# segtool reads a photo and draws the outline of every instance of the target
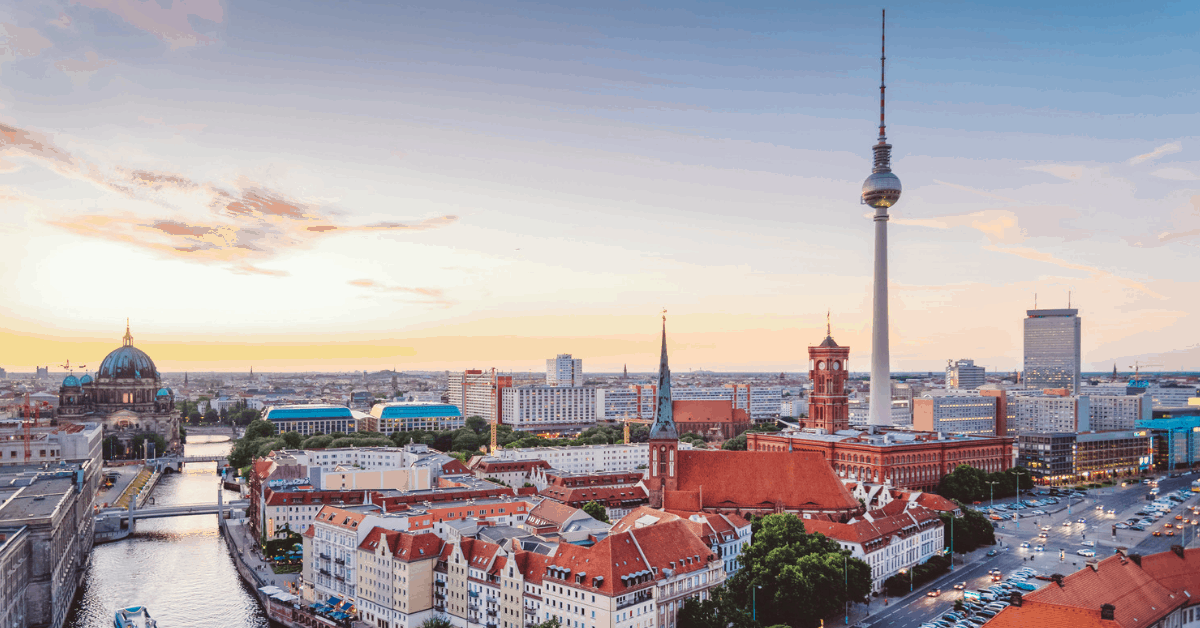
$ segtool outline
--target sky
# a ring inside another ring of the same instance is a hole
[[[43,0],[0,5],[0,368],[97,362],[120,341],[128,317],[135,340],[165,370],[540,369],[556,353],[573,353],[589,371],[654,369],[661,310],[667,309],[673,369],[800,371],[830,317],[835,340],[851,347],[851,369],[866,371],[870,359],[872,223],[858,198],[877,132],[880,5],[856,3],[704,3],[338,2],[211,0]],[[971,358],[992,370],[1011,371],[1020,365],[1025,309],[1076,306],[1083,320],[1083,368],[1127,371],[1136,360],[1170,369],[1200,369],[1200,296],[1194,270],[1200,234],[1200,165],[1196,2],[911,2],[887,6],[888,136],[904,191],[889,224],[892,370],[941,370],[948,359]]]

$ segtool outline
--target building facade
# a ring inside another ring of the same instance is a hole
[[[1138,422],[1152,419],[1153,405],[1149,394],[1142,393],[1131,395],[1088,395],[1089,403],[1089,428],[1096,431],[1127,430],[1134,429]]]
[[[973,390],[986,383],[984,367],[976,366],[973,360],[967,359],[961,359],[956,361],[948,361],[946,372],[945,384],[947,389]]]
[[[776,434],[747,432],[747,447],[749,451],[804,453],[819,453],[839,477],[877,484],[886,483],[895,488],[928,491],[935,491],[941,479],[961,464],[966,464],[988,472],[1002,471],[1013,466],[1013,441],[1006,437],[959,435],[902,431],[898,430],[872,434],[866,431],[848,430],[834,434],[822,434],[815,431],[787,429]]]
[[[459,408],[464,417],[479,416],[485,419],[491,424],[501,420],[502,391],[513,385],[511,376],[497,375],[495,368],[488,370],[467,370],[461,373],[447,374],[447,402]]]
[[[304,436],[310,436],[318,432],[326,435],[338,432],[347,434],[358,431],[357,420],[350,409],[344,406],[325,404],[312,404],[310,405],[296,405],[274,406],[267,408],[262,418],[274,424],[278,433],[296,432]]]
[[[849,346],[839,346],[829,334],[818,346],[808,347],[809,363],[809,378],[813,386],[808,402],[808,419],[802,423],[807,427],[822,429],[829,433],[849,428],[850,422],[848,395],[846,384],[848,373],[848,359],[850,350]]]
[[[1118,477],[1139,473],[1151,465],[1151,436],[1144,430],[1118,430],[1118,431],[1076,433],[1071,432],[1049,433],[1022,432],[1017,436],[1017,450],[1018,464],[1030,470],[1036,482],[1049,485],[1064,484]]]
[[[597,419],[596,389],[588,387],[538,386],[506,387],[502,392],[501,422],[516,430],[549,433],[577,432],[594,426]]]
[[[451,431],[463,428],[465,424],[465,418],[457,406],[449,404],[422,402],[389,402],[374,405],[371,409],[369,418],[365,420],[364,430],[386,434],[397,432],[422,431]]]
[[[647,420],[654,420],[656,389],[654,385],[632,385],[621,388],[597,389],[597,415],[607,421],[619,421],[628,419]]]
[[[926,393],[921,397],[913,400],[913,428],[918,431],[951,433],[984,436],[997,436],[997,399],[990,396],[960,392],[956,394],[946,394]]]
[[[1042,309],[1027,311],[1027,316],[1024,320],[1024,366],[1023,381],[1026,387],[1033,389],[1060,388],[1065,389],[1071,394],[1077,394],[1080,388],[1081,372],[1081,320],[1076,309]]]
[[[581,359],[574,359],[571,354],[559,354],[554,358],[546,360],[546,385],[551,386],[576,387],[585,385]]]
[[[804,522],[808,533],[821,533],[837,542],[843,548],[850,551],[852,556],[866,562],[871,568],[871,592],[882,592],[885,579],[923,563],[935,555],[941,555],[944,547],[944,525],[936,512],[920,506],[900,501],[894,501],[884,508],[868,512],[845,523],[817,520]]]
[[[1008,402],[1013,418],[1010,426],[1018,433],[1029,432],[1079,432],[1091,430],[1090,419],[1090,398],[1081,395],[1037,394],[1020,394],[1009,398]]]

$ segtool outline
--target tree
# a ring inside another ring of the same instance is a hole
[[[300,448],[304,439],[302,435],[294,431],[290,431],[282,434],[281,436],[287,448],[294,449]]]
[[[480,443],[480,437],[471,430],[466,427],[455,432],[452,441],[452,448],[454,451],[467,452],[473,452],[479,449]]]
[[[438,615],[425,620],[420,626],[420,628],[454,628],[454,627],[450,620],[444,615]]]
[[[273,436],[276,434],[276,426],[271,422],[263,420],[258,420],[248,425],[244,434],[244,438],[259,438]]]
[[[744,432],[735,437],[726,441],[722,446],[723,450],[743,451],[747,450],[747,438]]]
[[[583,511],[595,519],[604,523],[609,523],[609,519],[607,515],[605,507],[601,504],[593,500],[586,503],[582,508]]]
[[[131,443],[131,450],[134,455],[147,455],[152,452],[155,457],[165,454],[167,450],[167,443],[164,437],[154,432],[141,432],[133,436]],[[150,452],[145,446],[146,441],[153,442],[154,451]]]
[[[472,430],[476,435],[480,435],[489,430],[489,426],[488,421],[479,416],[471,416],[465,420],[465,424],[466,428]]]
[[[197,424],[202,420],[202,416],[197,410],[193,409],[188,416],[188,422],[193,424]]]
[[[846,602],[863,600],[871,591],[871,569],[864,561],[854,558],[836,542],[820,534],[807,534],[802,520],[791,514],[773,514],[752,520],[753,541],[744,548],[740,558],[743,566],[728,582],[732,598],[741,608],[750,608],[753,591],[757,600],[760,623],[766,625],[780,623],[799,628],[816,627],[820,619],[841,610]]]
[[[102,440],[103,457],[107,460],[119,459],[125,455],[125,445],[115,436],[108,436]]]
[[[752,620],[750,610],[737,604],[727,587],[719,586],[710,590],[709,598],[701,601],[694,597],[687,599],[677,618],[677,628],[751,628],[758,625]]]
[[[536,623],[531,626],[531,628],[561,628],[561,625],[556,616],[551,618],[541,623]]]

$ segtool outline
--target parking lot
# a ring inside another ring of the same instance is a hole
[[[1082,568],[1090,557],[1078,555],[1080,550],[1095,552],[1095,559],[1102,559],[1114,553],[1117,547],[1127,547],[1130,551],[1145,555],[1169,550],[1171,544],[1195,545],[1195,534],[1200,526],[1176,528],[1186,512],[1189,519],[1200,519],[1200,515],[1191,515],[1191,508],[1200,505],[1200,494],[1190,492],[1190,483],[1200,476],[1191,475],[1174,478],[1161,477],[1159,481],[1160,496],[1183,490],[1187,499],[1144,530],[1112,530],[1115,524],[1126,520],[1151,504],[1146,498],[1152,486],[1140,484],[1093,490],[1069,502],[1060,495],[1058,504],[1022,509],[1019,521],[996,521],[998,546],[976,551],[950,573],[900,599],[894,599],[886,608],[874,603],[870,616],[862,618],[861,625],[891,628],[915,628],[938,619],[951,610],[964,593],[952,587],[963,582],[970,591],[994,585],[988,572],[997,568],[1005,579],[1022,568],[1032,568],[1038,576],[1047,577],[1056,573],[1066,575]],[[1025,581],[1038,589],[1049,581],[1032,578]],[[938,597],[928,597],[929,591],[941,589]],[[1037,540],[1045,546],[1044,551],[1035,551]],[[1045,515],[1031,515],[1037,509],[1046,510]],[[989,557],[984,552],[993,548],[997,555]],[[1012,503],[1014,497],[994,503]],[[1030,543],[1030,548],[1022,548],[1020,543]]]

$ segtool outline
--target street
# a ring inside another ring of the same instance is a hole
[[[1118,530],[1114,539],[1111,525],[1129,518],[1151,503],[1146,499],[1151,487],[1146,484],[1092,490],[1083,500],[1073,500],[1068,510],[1066,499],[1050,507],[1042,507],[1050,514],[997,523],[996,535],[998,544],[991,548],[985,546],[965,557],[966,565],[956,565],[954,570],[902,598],[889,600],[888,606],[874,600],[870,606],[857,605],[851,615],[851,623],[882,628],[914,628],[947,612],[963,594],[952,586],[965,581],[969,590],[985,589],[992,584],[988,577],[988,570],[999,569],[1006,575],[1022,567],[1031,567],[1040,575],[1069,574],[1083,567],[1088,559],[1075,553],[1082,549],[1094,549],[1098,560],[1113,554],[1117,547],[1127,547],[1133,552],[1145,555],[1169,550],[1171,544],[1183,544],[1181,533],[1173,528],[1176,536],[1166,536],[1165,523],[1176,524],[1175,515],[1187,512],[1185,506],[1195,506],[1200,499],[1200,494],[1188,493],[1186,501],[1145,531]],[[1159,487],[1163,495],[1180,489],[1190,490],[1190,481],[1200,476],[1192,475],[1176,478],[1161,477]],[[1195,527],[1188,525],[1185,529],[1188,547],[1195,544]],[[1039,526],[1049,526],[1046,539],[1039,537]],[[926,597],[932,589],[942,589],[940,597]],[[1086,540],[1096,541],[1096,547],[1085,547],[1081,543]],[[1033,549],[1040,542],[1045,544],[1045,552],[1038,552]],[[990,548],[999,552],[994,558],[985,556]],[[1030,579],[1030,583],[1044,586],[1047,582]],[[1030,549],[1019,548],[1021,542],[1030,542]],[[1016,498],[1008,498],[995,504],[1011,503]],[[1160,531],[1164,536],[1154,537],[1153,531]],[[1116,510],[1114,515],[1103,514],[1110,509]],[[1076,523],[1082,517],[1087,523]]]

